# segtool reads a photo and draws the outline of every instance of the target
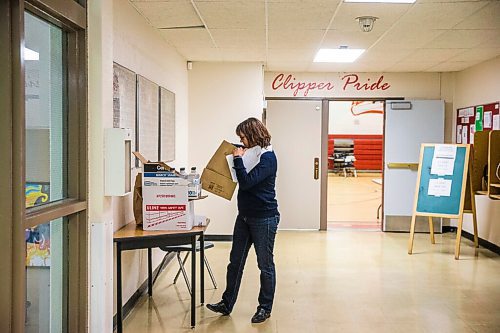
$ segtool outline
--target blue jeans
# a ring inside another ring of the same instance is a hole
[[[244,267],[250,247],[253,243],[256,252],[258,267],[260,270],[260,291],[258,299],[259,307],[270,312],[272,308],[274,297],[276,282],[276,275],[273,257],[273,252],[275,237],[279,221],[279,216],[264,218],[254,218],[238,215],[234,226],[232,247],[230,255],[230,262],[227,268],[226,285],[226,289],[221,298],[231,313],[237,298]]]

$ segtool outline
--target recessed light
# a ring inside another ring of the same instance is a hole
[[[30,49],[25,47],[24,50],[24,60],[39,60],[39,53]]]
[[[409,4],[414,3],[417,1],[415,0],[344,0],[344,2],[361,3],[400,3]]]
[[[348,63],[352,63],[366,50],[362,49],[355,49],[341,48],[339,49],[320,49],[317,53],[314,59],[314,62],[327,62]]]

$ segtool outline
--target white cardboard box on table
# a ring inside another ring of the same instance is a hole
[[[143,197],[143,230],[191,230],[194,222],[194,214],[193,203],[188,201],[188,181],[179,177],[175,173],[166,171],[158,172],[149,172],[145,171],[143,175],[142,193]]]

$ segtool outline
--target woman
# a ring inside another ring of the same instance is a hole
[[[239,185],[238,196],[238,215],[234,226],[232,247],[230,255],[230,262],[227,268],[226,289],[220,302],[213,304],[207,304],[207,308],[215,312],[228,316],[232,311],[237,298],[246,259],[250,248],[253,243],[256,252],[258,267],[260,271],[260,290],[257,310],[251,320],[252,323],[260,323],[269,318],[272,310],[276,283],[276,276],[273,255],[274,242],[279,220],[278,206],[275,196],[275,184],[277,168],[277,160],[270,144],[271,136],[262,122],[255,118],[250,118],[237,125],[236,132],[244,146],[236,148],[233,153],[234,161],[234,167]],[[250,170],[246,169],[243,156],[251,149],[259,162]]]

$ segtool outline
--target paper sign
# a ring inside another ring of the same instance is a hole
[[[470,125],[470,138],[469,142],[470,144],[474,144],[474,137],[475,129],[475,125]]]
[[[457,147],[455,145],[445,144],[436,144],[435,147],[434,154],[434,158],[444,158],[455,159]]]
[[[443,176],[446,175],[453,175],[454,165],[455,159],[447,158],[433,158],[432,162],[431,173],[432,174]]]
[[[428,189],[428,195],[437,196],[444,196],[449,197],[451,194],[451,190],[452,180],[448,179],[438,178],[436,179],[430,179]]]
[[[468,142],[468,127],[466,126],[464,126],[462,130],[462,142],[463,144],[467,144]]]
[[[476,109],[476,115],[475,120],[476,118],[475,125],[475,129],[478,131],[482,131],[483,129],[483,113],[484,109],[483,106],[477,106]]]
[[[493,130],[500,130],[500,115],[494,115],[493,118]]]
[[[465,109],[460,109],[458,112],[458,117],[465,117],[466,115],[467,110]]]
[[[490,111],[488,112],[484,112],[484,128],[491,128],[492,124],[492,112]]]
[[[464,124],[468,124],[469,122],[469,117],[465,117],[461,119],[461,123]]]
[[[457,125],[456,139],[456,143],[461,144],[462,142],[462,125]]]

